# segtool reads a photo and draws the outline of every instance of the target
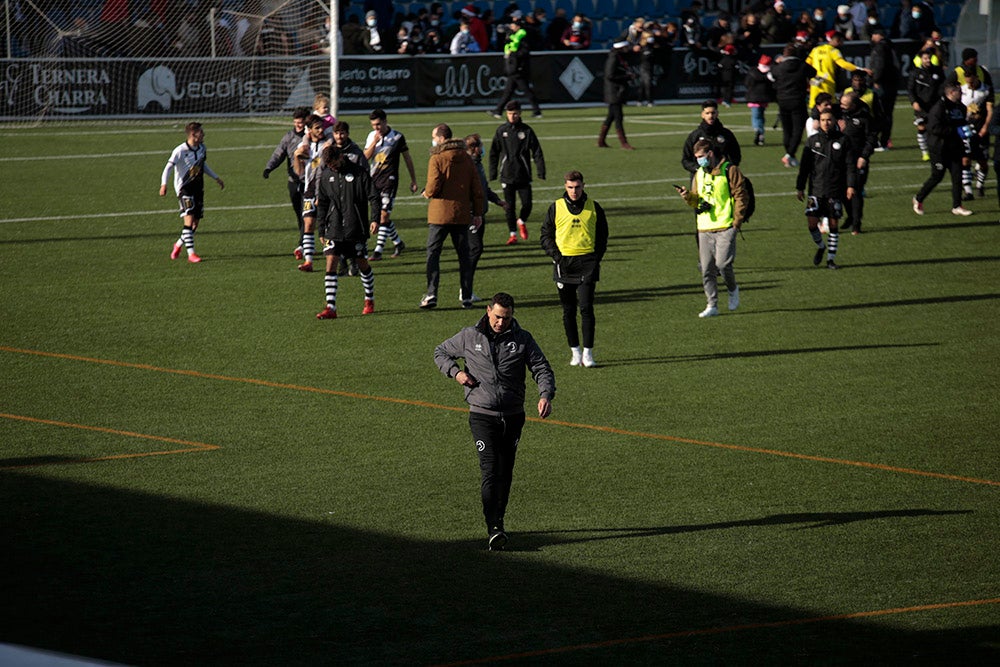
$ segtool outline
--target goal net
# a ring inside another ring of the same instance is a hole
[[[0,78],[1,120],[19,122],[79,118],[138,118],[154,116],[270,115],[281,114],[297,106],[310,106],[316,93],[331,92],[330,0],[222,0],[195,2],[176,0],[0,0],[0,24],[3,28],[3,70]]]

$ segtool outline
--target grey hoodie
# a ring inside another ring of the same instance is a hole
[[[539,389],[539,396],[553,400],[556,390],[553,370],[530,333],[520,327],[515,319],[507,331],[495,335],[489,326],[488,316],[484,315],[475,326],[467,327],[435,348],[434,359],[441,372],[451,379],[463,370],[479,382],[475,387],[465,387],[465,399],[472,412],[500,416],[524,413],[526,370],[530,372]],[[465,369],[459,366],[457,359],[465,359]]]

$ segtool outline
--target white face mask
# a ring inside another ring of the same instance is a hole
[[[813,17],[815,21],[821,21],[824,19],[824,15],[821,13],[815,13]]]
[[[571,25],[574,30],[578,30],[582,28],[583,26],[582,22],[575,22]]]
[[[439,144],[437,140],[436,139],[432,139],[432,148],[435,147],[437,147]]]
[[[869,25],[875,25],[878,23],[878,19],[874,17],[869,17],[868,20]]]
[[[373,27],[376,25],[377,21],[376,19],[372,18],[373,19],[368,19],[367,18],[366,23],[369,27]]]
[[[921,18],[921,13],[919,10],[915,10],[911,12],[911,15],[914,20]]]

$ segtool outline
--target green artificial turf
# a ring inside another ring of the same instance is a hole
[[[518,321],[535,335],[555,368],[558,390],[551,422],[529,421],[523,433],[507,524],[512,540],[506,552],[487,553],[478,496],[478,468],[458,385],[436,372],[433,347],[481,315],[460,309],[455,253],[446,247],[437,310],[416,308],[424,289],[425,200],[401,193],[393,217],[409,249],[401,258],[375,263],[377,313],[363,318],[360,280],[341,279],[336,322],[314,319],[323,306],[323,273],[301,274],[290,254],[297,240],[282,173],[259,176],[287,122],[207,119],[208,162],[227,182],[224,192],[208,181],[205,218],[196,236],[201,265],[167,259],[180,228],[173,197],[157,197],[160,173],[171,149],[183,140],[182,122],[60,125],[1,130],[0,290],[0,550],[0,641],[132,664],[702,663],[707,664],[984,663],[1000,658],[998,390],[998,210],[993,179],[971,218],[951,216],[946,182],[927,201],[923,218],[912,213],[909,202],[926,175],[904,107],[897,109],[895,149],[874,156],[862,236],[841,235],[838,272],[816,269],[792,170],[781,167],[780,130],[754,148],[747,109],[723,109],[722,118],[745,143],[743,166],[758,194],[757,212],[737,246],[740,310],[706,320],[691,219],[670,184],[684,182],[679,147],[699,116],[691,106],[626,110],[632,152],[595,148],[601,109],[547,110],[533,125],[545,149],[549,179],[536,182],[530,240],[509,248],[500,210],[491,210],[475,290],[484,297],[503,289],[516,296]],[[536,243],[539,222],[570,168],[584,172],[588,193],[607,209],[612,234],[597,294],[597,369],[570,368],[550,262]],[[407,135],[422,186],[432,126],[448,121],[456,134],[492,134],[496,122],[472,111],[390,116],[390,124]],[[367,134],[367,118],[347,116],[357,142]]]

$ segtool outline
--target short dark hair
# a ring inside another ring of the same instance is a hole
[[[482,146],[482,142],[481,135],[477,133],[473,133],[465,137],[464,139],[467,149],[478,148]]]
[[[304,119],[308,117],[311,113],[311,109],[307,107],[302,106],[296,108],[293,113],[292,118],[295,119]]]
[[[377,119],[385,121],[387,117],[385,111],[379,108],[375,108],[369,115],[369,120],[375,120]]]
[[[711,152],[713,151],[713,145],[709,140],[701,139],[696,141],[692,149],[692,153],[697,153],[702,151]]]
[[[507,103],[505,110],[508,111],[520,111],[522,108],[521,103],[515,100]]]
[[[703,110],[707,108],[718,108],[718,104],[716,100],[712,99],[707,99],[701,103],[701,107]]]
[[[443,139],[452,139],[452,131],[450,127],[445,123],[441,123],[434,127],[433,133],[442,138]]]
[[[491,307],[497,305],[509,309],[513,311],[514,307],[514,298],[510,294],[503,292],[499,292],[494,294],[491,300]]]
[[[584,180],[583,174],[577,170],[571,170],[565,174],[564,181],[569,182],[574,181],[578,181],[583,182]]]
[[[189,122],[185,127],[185,131],[187,135],[189,135],[197,131],[202,129],[202,124],[199,122]]]
[[[338,120],[333,126],[333,132],[345,132],[350,133],[350,127],[348,122],[342,120]]]
[[[324,121],[322,117],[314,114],[310,114],[310,115],[306,117],[305,123],[306,127],[311,128],[318,126],[321,127],[324,125]]]
[[[978,59],[978,53],[976,49],[972,48],[966,48],[962,50],[961,58],[963,62],[970,59],[974,58]]]
[[[344,163],[343,154],[342,150],[333,143],[324,150],[322,157],[323,164],[335,171],[340,171],[340,170]]]
[[[813,104],[818,107],[822,102],[828,102],[833,103],[833,96],[829,93],[824,92],[817,95]]]

